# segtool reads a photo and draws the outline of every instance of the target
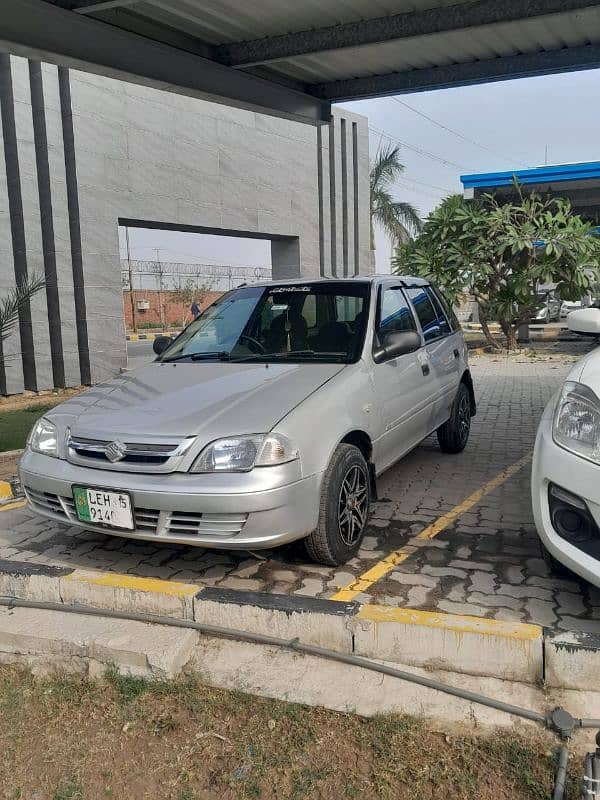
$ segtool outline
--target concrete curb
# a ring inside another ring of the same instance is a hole
[[[9,481],[0,480],[0,511],[9,510],[23,506],[25,503],[24,495],[20,489],[20,487],[15,494],[15,484]],[[16,483],[19,488],[20,484],[17,479]]]
[[[389,662],[427,669],[439,669],[473,676],[500,678],[533,685],[544,679],[545,638],[543,629],[539,626],[439,613],[293,596],[200,587],[196,585],[97,571],[77,570],[4,560],[0,565],[0,595],[25,599],[164,615],[288,639],[297,638],[306,643]],[[554,671],[555,685],[564,686],[568,665]],[[570,651],[561,650],[562,664]],[[588,658],[577,650],[579,659]]]

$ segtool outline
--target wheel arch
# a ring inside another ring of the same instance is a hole
[[[476,406],[476,400],[475,396],[474,387],[470,370],[466,369],[463,373],[461,379],[461,383],[465,384],[468,390],[470,401],[471,415],[473,418],[476,414],[477,407]]]

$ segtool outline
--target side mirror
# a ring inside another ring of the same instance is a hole
[[[156,355],[160,355],[169,347],[173,340],[171,337],[165,336],[159,336],[153,340],[153,350]]]
[[[600,309],[596,308],[587,308],[570,312],[567,317],[567,324],[569,329],[578,334],[594,336],[600,336]]]
[[[377,364],[418,350],[422,345],[420,335],[415,331],[390,332],[385,336],[381,345],[374,350],[373,355],[373,359]]]

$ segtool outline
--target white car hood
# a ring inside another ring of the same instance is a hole
[[[135,441],[136,436],[182,437],[196,435],[210,440],[235,434],[268,432],[282,418],[307,397],[344,368],[344,364],[240,364],[221,362],[187,362],[176,364],[152,364],[99,385],[57,407],[46,415],[63,429],[69,427],[74,435],[87,438],[106,439],[119,437],[128,441]]]

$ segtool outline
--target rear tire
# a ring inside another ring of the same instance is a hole
[[[308,555],[313,561],[331,566],[341,565],[356,555],[364,536],[370,508],[370,479],[368,465],[362,453],[356,446],[341,443],[336,449],[323,478],[320,503],[318,527],[305,539],[305,545]]]
[[[461,381],[452,408],[450,418],[441,426],[437,430],[437,436],[441,452],[455,454],[463,451],[467,444],[470,432],[471,416],[471,404],[469,391],[466,385]]]

